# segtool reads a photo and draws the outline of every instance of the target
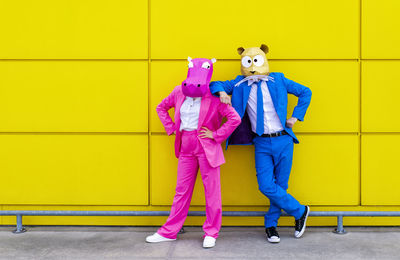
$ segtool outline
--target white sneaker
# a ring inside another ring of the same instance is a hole
[[[151,243],[156,243],[163,242],[174,241],[177,239],[172,239],[166,238],[162,236],[157,233],[153,233],[155,234],[146,237],[146,242]]]
[[[203,243],[203,248],[210,248],[214,247],[216,243],[216,239],[210,236],[205,236]]]
[[[270,237],[267,237],[268,242],[273,243],[279,243],[280,241],[280,237],[274,236]]]

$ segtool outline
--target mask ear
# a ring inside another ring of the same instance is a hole
[[[212,58],[211,61],[213,64],[217,61],[215,58]]]
[[[243,47],[239,47],[237,50],[238,54],[241,55],[244,51],[245,49]]]
[[[266,55],[268,53],[269,49],[267,45],[263,44],[261,44],[260,48]]]

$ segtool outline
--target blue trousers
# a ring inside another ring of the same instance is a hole
[[[304,212],[305,206],[300,204],[294,197],[287,193],[288,183],[292,165],[293,151],[293,138],[287,135],[276,137],[255,137],[253,141],[255,146],[255,162],[259,189],[270,201],[270,207],[265,217],[265,227],[276,227],[279,218],[280,218],[282,209],[287,213],[291,215],[296,219],[300,218]]]

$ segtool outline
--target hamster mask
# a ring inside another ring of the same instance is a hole
[[[241,58],[241,69],[242,75],[246,76],[259,75],[269,75],[269,65],[266,56],[268,52],[269,48],[264,44],[262,44],[261,47],[252,47],[244,49],[243,47],[239,47],[237,50]]]
[[[214,58],[210,60],[209,59],[201,58],[191,59],[193,58],[188,57],[188,72],[187,77],[182,83],[182,91],[185,96],[194,97],[201,97],[205,95],[209,90],[209,85],[213,72],[213,63],[217,62]]]

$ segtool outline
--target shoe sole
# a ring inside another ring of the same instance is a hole
[[[280,241],[280,239],[276,240],[274,240],[267,238],[267,241],[271,243],[279,243]]]
[[[209,249],[215,247],[216,243],[212,244],[214,245],[204,245],[203,243],[203,248],[205,249]]]
[[[203,246],[204,249],[210,249],[216,246],[214,245],[212,246]]]
[[[176,241],[176,239],[170,239],[168,240],[154,241],[150,241],[146,240],[146,243],[156,243],[169,242]]]
[[[304,225],[302,229],[298,235],[297,236],[295,235],[296,238],[302,238],[300,237],[304,234],[306,226],[307,221],[310,211],[310,210],[309,206],[305,206],[307,207],[307,212],[306,217],[304,223]]]

